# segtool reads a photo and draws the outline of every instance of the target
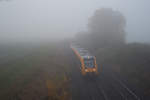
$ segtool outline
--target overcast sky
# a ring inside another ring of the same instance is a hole
[[[127,30],[128,35],[127,39],[130,41],[135,41],[150,42],[150,5],[150,0],[7,0],[0,0],[0,39],[3,40],[7,41],[16,40],[37,40],[61,38],[73,36],[76,33],[80,31],[85,31],[88,22],[88,18],[93,15],[93,14],[96,9],[103,8],[113,8],[114,10],[118,10],[123,13],[123,14],[126,18],[127,22],[126,32]]]

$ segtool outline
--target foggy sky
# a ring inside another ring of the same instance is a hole
[[[148,0],[7,0],[0,0],[0,40],[7,41],[20,41],[27,40],[25,41],[36,40],[46,40],[62,39],[66,37],[70,37],[74,35],[76,33],[80,31],[86,31],[87,29],[88,18],[93,15],[95,10],[101,8],[112,8],[119,11],[123,13],[123,14],[126,18],[127,22],[127,25],[126,30],[128,34],[127,38],[129,42],[130,41],[150,42],[150,27],[149,29],[150,23],[150,15],[149,11],[150,7],[150,1]]]

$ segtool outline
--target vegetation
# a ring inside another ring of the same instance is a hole
[[[79,32],[76,38],[79,42],[83,44],[83,45],[88,47],[91,48],[91,47],[95,49],[101,47],[106,47],[111,46],[121,45],[125,43],[126,35],[125,29],[126,23],[126,21],[124,17],[119,11],[115,11],[109,8],[103,8],[95,11],[94,15],[91,17],[90,18],[88,24],[88,31],[86,32]]]
[[[67,74],[69,67],[68,69],[69,64],[65,63],[67,59],[62,59],[66,57],[64,57],[64,52],[59,48],[63,47],[61,46],[56,43],[52,43],[50,44],[44,44],[36,46],[8,46],[7,48],[7,52],[5,52],[9,54],[6,58],[10,58],[12,57],[14,59],[5,59],[9,61],[1,61],[0,74],[0,98],[4,100],[39,100],[43,99],[52,100],[66,100],[70,98],[69,85],[68,86],[69,78]],[[27,49],[29,53],[24,53]],[[17,53],[16,51],[21,51]]]

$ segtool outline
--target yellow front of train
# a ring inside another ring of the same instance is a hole
[[[92,56],[93,57],[88,56],[86,57],[84,57],[82,63],[82,75],[85,75],[90,73],[94,73],[96,76],[98,73],[98,67],[96,62],[96,58]]]

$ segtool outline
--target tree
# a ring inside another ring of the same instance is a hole
[[[104,8],[96,10],[93,16],[89,19],[88,26],[88,30],[91,35],[90,36],[92,40],[93,43],[92,43],[94,47],[100,47],[109,46],[120,45],[125,43],[126,32],[125,31],[126,21],[123,15],[118,11],[113,11],[112,9],[108,8]]]

